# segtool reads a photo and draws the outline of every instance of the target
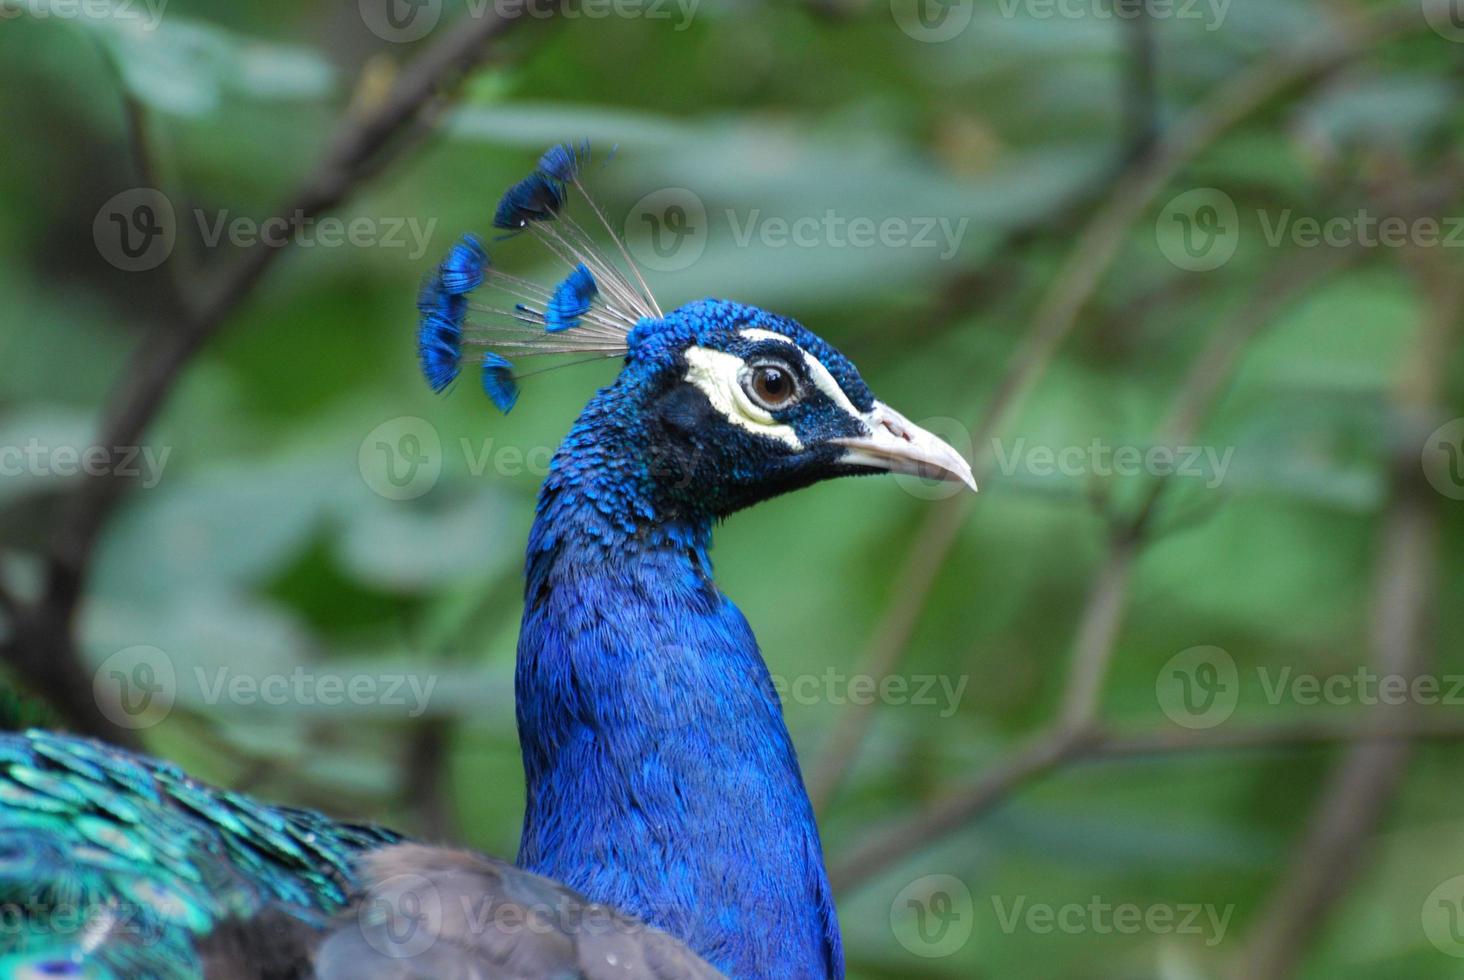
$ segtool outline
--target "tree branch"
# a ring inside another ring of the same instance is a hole
[[[1408,740],[1370,741],[1354,746],[1333,772],[1283,875],[1257,920],[1258,926],[1234,975],[1252,980],[1280,980],[1293,974],[1336,903],[1346,895],[1369,850],[1368,842],[1405,780],[1413,746]],[[1411,679],[1427,669],[1429,648],[1425,629],[1437,564],[1436,499],[1420,476],[1416,451],[1396,452],[1392,461],[1392,493],[1381,538],[1374,588],[1373,658],[1379,672]],[[1448,343],[1464,310],[1464,291],[1455,262],[1438,256],[1424,256],[1421,249],[1402,253],[1416,264],[1427,317],[1395,395],[1395,412],[1406,432],[1427,432],[1436,416]],[[1376,725],[1409,725],[1417,714],[1419,705],[1406,703],[1378,709],[1373,713]]]
[[[1087,224],[1033,318],[1032,325],[1009,370],[990,397],[973,430],[974,468],[979,483],[989,472],[992,440],[1018,408],[1078,319],[1115,260],[1130,230],[1172,178],[1208,146],[1289,89],[1318,81],[1349,61],[1366,55],[1382,42],[1427,27],[1419,7],[1409,5],[1355,21],[1321,44],[1272,56],[1220,87],[1154,145],[1153,152],[1135,163],[1117,183],[1111,196]],[[923,608],[957,537],[969,505],[959,496],[933,506],[892,581],[898,583],[898,594],[861,655],[856,673],[883,679],[898,665]],[[822,809],[834,797],[855,761],[873,717],[874,705],[850,705],[844,710],[811,772],[808,790],[816,808]]]
[[[935,802],[861,846],[835,868],[832,880],[851,888],[906,855],[967,824],[1031,780],[1100,749],[1106,738],[1098,722],[1102,689],[1114,654],[1135,562],[1153,531],[1155,512],[1170,478],[1156,475],[1141,506],[1132,517],[1110,528],[1109,546],[1078,619],[1062,704],[1057,716],[1028,743],[960,792]],[[1308,254],[1277,269],[1262,287],[1257,301],[1213,330],[1209,342],[1193,362],[1165,417],[1163,431],[1168,440],[1183,441],[1196,431],[1235,372],[1247,343],[1289,304],[1356,254],[1351,252]]]
[[[22,611],[0,654],[15,667],[19,676],[82,731],[126,745],[136,745],[135,733],[112,724],[95,701],[90,680],[74,640],[75,617],[98,536],[128,486],[110,465],[98,468],[104,475],[84,476],[63,503],[51,544],[43,594],[35,604]],[[402,72],[396,85],[373,111],[343,120],[314,171],[275,216],[291,228],[344,202],[366,177],[388,160],[399,137],[418,123],[440,95],[486,58],[490,45],[523,19],[518,8],[503,14],[486,9],[481,16],[466,17]],[[164,325],[134,351],[102,415],[96,445],[109,455],[139,444],[185,366],[247,298],[293,235],[285,235],[276,244],[259,240],[210,277],[201,291],[185,298],[182,322]]]

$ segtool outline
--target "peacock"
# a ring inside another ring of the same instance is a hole
[[[551,287],[500,270],[478,236],[464,235],[425,280],[418,298],[418,358],[429,385],[443,392],[471,365],[496,408],[508,412],[520,397],[515,361],[540,354],[620,358],[619,374],[591,398],[552,459],[528,539],[514,694],[528,796],[517,863],[410,842],[390,830],[267,803],[196,781],[173,765],[70,735],[37,730],[0,737],[0,973],[6,976],[185,977],[842,977],[843,948],[816,824],[773,682],[748,621],[714,583],[709,554],[714,524],[743,507],[836,476],[895,472],[975,484],[968,464],[952,447],[877,400],[846,356],[796,321],[741,303],[709,298],[664,312],[602,210],[584,191],[590,148],[573,143],[554,146],[501,199],[491,221],[503,238],[536,237],[569,272]],[[465,909],[515,912],[544,928],[501,929]],[[612,241],[603,248],[589,231],[598,224]],[[431,942],[402,926],[426,923]]]

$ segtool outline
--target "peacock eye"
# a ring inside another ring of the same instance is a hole
[[[785,365],[778,363],[763,363],[752,366],[745,386],[750,396],[765,409],[776,410],[785,407],[794,401],[798,393],[797,382],[791,370]]]

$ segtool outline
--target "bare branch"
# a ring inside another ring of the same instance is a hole
[[[1132,518],[1111,528],[1108,550],[1078,618],[1065,691],[1059,715],[1028,744],[963,791],[936,802],[855,850],[852,857],[838,866],[837,880],[848,886],[871,877],[888,864],[975,819],[1025,783],[1079,757],[1099,751],[1105,739],[1097,723],[1103,686],[1115,652],[1134,564],[1152,533],[1153,516],[1168,479],[1156,476],[1141,507]],[[1238,367],[1245,345],[1289,304],[1332,273],[1356,253],[1308,255],[1277,269],[1259,291],[1258,300],[1212,331],[1210,341],[1194,361],[1172,403],[1163,427],[1170,439],[1183,439],[1195,432]]]
[[[1277,97],[1295,87],[1317,82],[1339,67],[1370,52],[1380,43],[1427,26],[1417,7],[1407,7],[1355,21],[1347,29],[1317,45],[1272,56],[1223,85],[1156,143],[1153,152],[1132,166],[1082,232],[1039,308],[1012,366],[989,399],[973,431],[974,469],[979,483],[990,472],[992,439],[1020,406],[1112,266],[1129,231],[1172,178],[1209,145]],[[882,679],[896,667],[963,523],[968,505],[960,496],[933,506],[892,581],[898,585],[898,595],[861,655],[856,672]],[[818,809],[828,805],[853,765],[873,717],[874,705],[849,705],[841,715],[809,777],[810,796]]]
[[[125,745],[136,745],[135,734],[110,722],[95,702],[91,682],[75,644],[74,621],[96,540],[128,486],[112,466],[101,466],[98,474],[83,478],[62,505],[53,538],[42,598],[19,615],[0,655],[15,667],[20,677],[85,732]],[[395,86],[373,111],[343,119],[318,166],[275,217],[291,228],[345,201],[365,179],[391,157],[400,137],[411,132],[440,97],[486,57],[492,43],[523,19],[521,10],[499,13],[491,9],[465,18],[402,72]],[[275,243],[259,241],[213,275],[196,295],[190,291],[182,322],[163,325],[134,351],[103,413],[95,444],[109,454],[140,443],[183,369],[249,295],[293,234]],[[129,107],[129,126],[140,125]]]
[[[1413,747],[1409,741],[1358,743],[1334,770],[1286,870],[1269,899],[1235,974],[1248,980],[1280,980],[1293,974],[1334,906],[1345,896],[1367,856],[1369,841],[1404,782]],[[1425,626],[1437,568],[1437,521],[1434,497],[1422,481],[1415,453],[1397,453],[1393,461],[1392,492],[1381,539],[1374,588],[1373,660],[1379,671],[1411,680],[1427,668],[1428,650]],[[1427,311],[1426,322],[1395,394],[1395,411],[1405,431],[1425,431],[1435,414],[1447,352],[1464,308],[1464,289],[1453,261],[1405,249],[1404,258],[1415,263]],[[1418,714],[1418,704],[1401,704],[1378,709],[1372,714],[1377,725],[1407,726]]]

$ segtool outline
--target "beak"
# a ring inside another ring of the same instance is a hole
[[[867,467],[896,473],[963,483],[975,492],[977,488],[969,463],[949,444],[932,433],[915,425],[899,413],[880,402],[875,402],[871,411],[861,416],[870,434],[863,437],[833,439],[833,443],[847,447],[846,454],[838,461],[844,464]]]

